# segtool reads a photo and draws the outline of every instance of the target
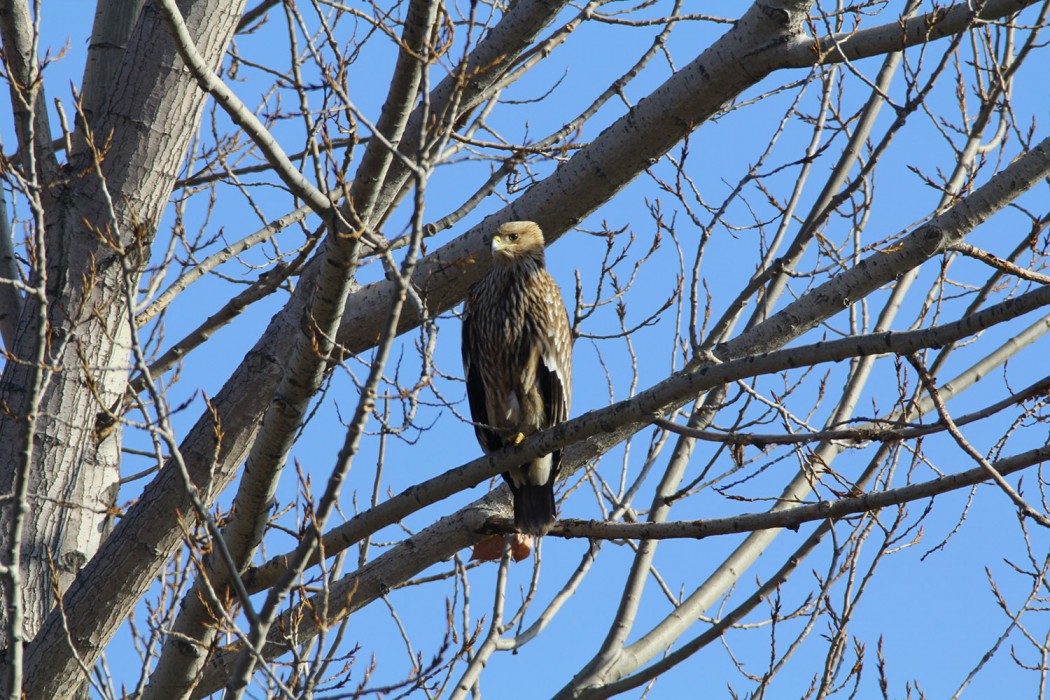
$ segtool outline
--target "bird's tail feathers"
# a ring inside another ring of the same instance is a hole
[[[547,483],[539,485],[523,484],[513,488],[514,519],[515,525],[520,532],[537,536],[543,536],[548,532],[556,520],[556,510],[553,479]]]

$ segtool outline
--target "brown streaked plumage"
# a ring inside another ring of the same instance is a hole
[[[554,426],[567,418],[571,401],[572,339],[567,313],[558,286],[545,268],[543,233],[534,222],[509,222],[502,225],[492,237],[493,268],[469,290],[464,310],[462,353],[468,397],[477,439],[487,453]],[[543,536],[556,519],[553,486],[559,470],[561,455],[558,451],[503,473],[514,497],[514,521],[521,533]]]

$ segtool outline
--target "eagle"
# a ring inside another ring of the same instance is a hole
[[[468,399],[477,439],[486,454],[517,443],[567,419],[572,395],[572,339],[567,312],[558,286],[545,267],[544,236],[538,224],[528,221],[505,222],[491,237],[492,269],[469,289],[464,308],[462,331],[462,354]],[[560,450],[513,468],[503,475],[512,493],[515,526],[522,534],[540,536],[546,534],[556,519],[554,484],[559,471],[561,455]]]

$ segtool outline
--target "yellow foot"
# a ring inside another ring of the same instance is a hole
[[[525,439],[524,433],[519,432],[511,437],[510,441],[512,445],[516,446],[522,443]]]

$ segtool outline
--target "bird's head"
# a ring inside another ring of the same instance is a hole
[[[491,237],[491,250],[495,264],[509,264],[528,258],[536,258],[543,259],[544,243],[544,237],[540,228],[536,223],[528,221],[505,222]]]

